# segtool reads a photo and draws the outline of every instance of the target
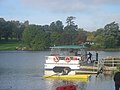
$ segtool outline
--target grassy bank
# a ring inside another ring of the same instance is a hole
[[[17,47],[18,47],[20,43],[18,43],[20,42],[16,40],[12,40],[6,41],[2,40],[1,42],[0,40],[0,50],[15,50],[16,48]]]

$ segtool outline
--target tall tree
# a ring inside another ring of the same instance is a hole
[[[60,41],[59,43],[60,35],[62,32],[63,34],[63,27],[64,27],[61,21],[57,20],[59,21],[53,22],[50,24],[51,35],[50,33],[51,44],[52,46],[55,45],[59,45]]]
[[[43,50],[47,48],[48,48],[48,43],[49,41],[46,33],[45,32],[43,27],[39,25],[28,25],[30,26],[26,27],[23,33],[23,41],[28,49],[37,50]]]
[[[5,22],[4,18],[0,18],[0,41],[3,35],[3,32],[6,21]]]
[[[59,45],[60,33],[56,32],[51,33],[51,37],[50,35],[51,41],[51,46],[58,45]]]
[[[62,22],[59,20],[55,22],[53,22],[50,24],[50,28],[51,32],[59,32],[59,33],[63,32],[63,27],[64,27]]]
[[[3,33],[3,37],[4,37],[7,42],[9,38],[12,38],[12,31],[13,33],[12,28],[12,23],[9,21],[7,21],[5,27],[4,25]]]
[[[102,34],[98,35],[97,35],[94,40],[96,45],[95,46],[95,47],[100,48],[104,48],[104,35]]]
[[[55,31],[56,31],[57,28],[56,27],[55,21],[54,23],[53,21],[50,25],[50,29],[51,33]]]
[[[87,34],[85,33],[87,33],[84,29],[80,28],[79,27],[76,39],[76,44],[80,44],[85,43],[85,42],[87,38]]]
[[[104,43],[104,48],[115,48],[117,43],[116,38],[115,40],[114,36],[107,36],[109,35],[105,36]]]
[[[64,27],[64,33],[66,33],[66,35],[67,35],[71,38],[68,38],[68,41],[70,41],[69,44],[75,44],[76,43],[77,31],[78,28],[77,25],[75,25],[74,21],[75,17],[71,16],[66,19],[67,26]]]
[[[116,46],[119,46],[120,44],[119,45],[120,39],[119,41],[120,37],[120,32],[118,23],[113,22],[109,24],[108,24],[104,27],[104,31],[105,43],[105,47],[109,46],[106,44],[109,43],[111,44],[109,47],[109,49],[111,45],[111,49],[112,48]],[[111,41],[111,40],[115,42],[112,44]],[[114,45],[113,46],[113,44],[114,44]]]
[[[76,17],[70,16],[69,17],[68,16],[66,20],[67,26],[75,25],[74,20]]]
[[[58,20],[57,22],[56,20],[56,26],[57,32],[62,33],[63,32],[63,28],[64,26],[62,22],[63,21]]]

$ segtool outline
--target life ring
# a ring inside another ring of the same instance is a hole
[[[66,58],[65,56],[65,61],[68,62],[72,61],[71,60],[71,59],[68,55]]]
[[[59,60],[59,58],[60,57],[56,56],[53,58],[54,62],[58,62]]]
[[[73,61],[74,59],[76,62],[77,58],[78,57],[73,57]]]

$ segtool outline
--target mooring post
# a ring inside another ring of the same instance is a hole
[[[112,59],[112,67],[114,67],[114,56]]]
[[[96,51],[96,61],[98,61],[98,53]]]

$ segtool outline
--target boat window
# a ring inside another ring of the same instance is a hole
[[[55,56],[86,56],[86,50],[84,49],[72,49],[68,48],[70,49],[66,48],[68,49],[62,48],[63,49],[59,48],[52,48],[51,51],[50,55]]]
[[[60,50],[58,49],[51,49],[51,51],[50,55],[54,56],[58,55],[59,57],[60,53]]]
[[[77,54],[79,56],[82,54],[81,51],[78,51]]]

